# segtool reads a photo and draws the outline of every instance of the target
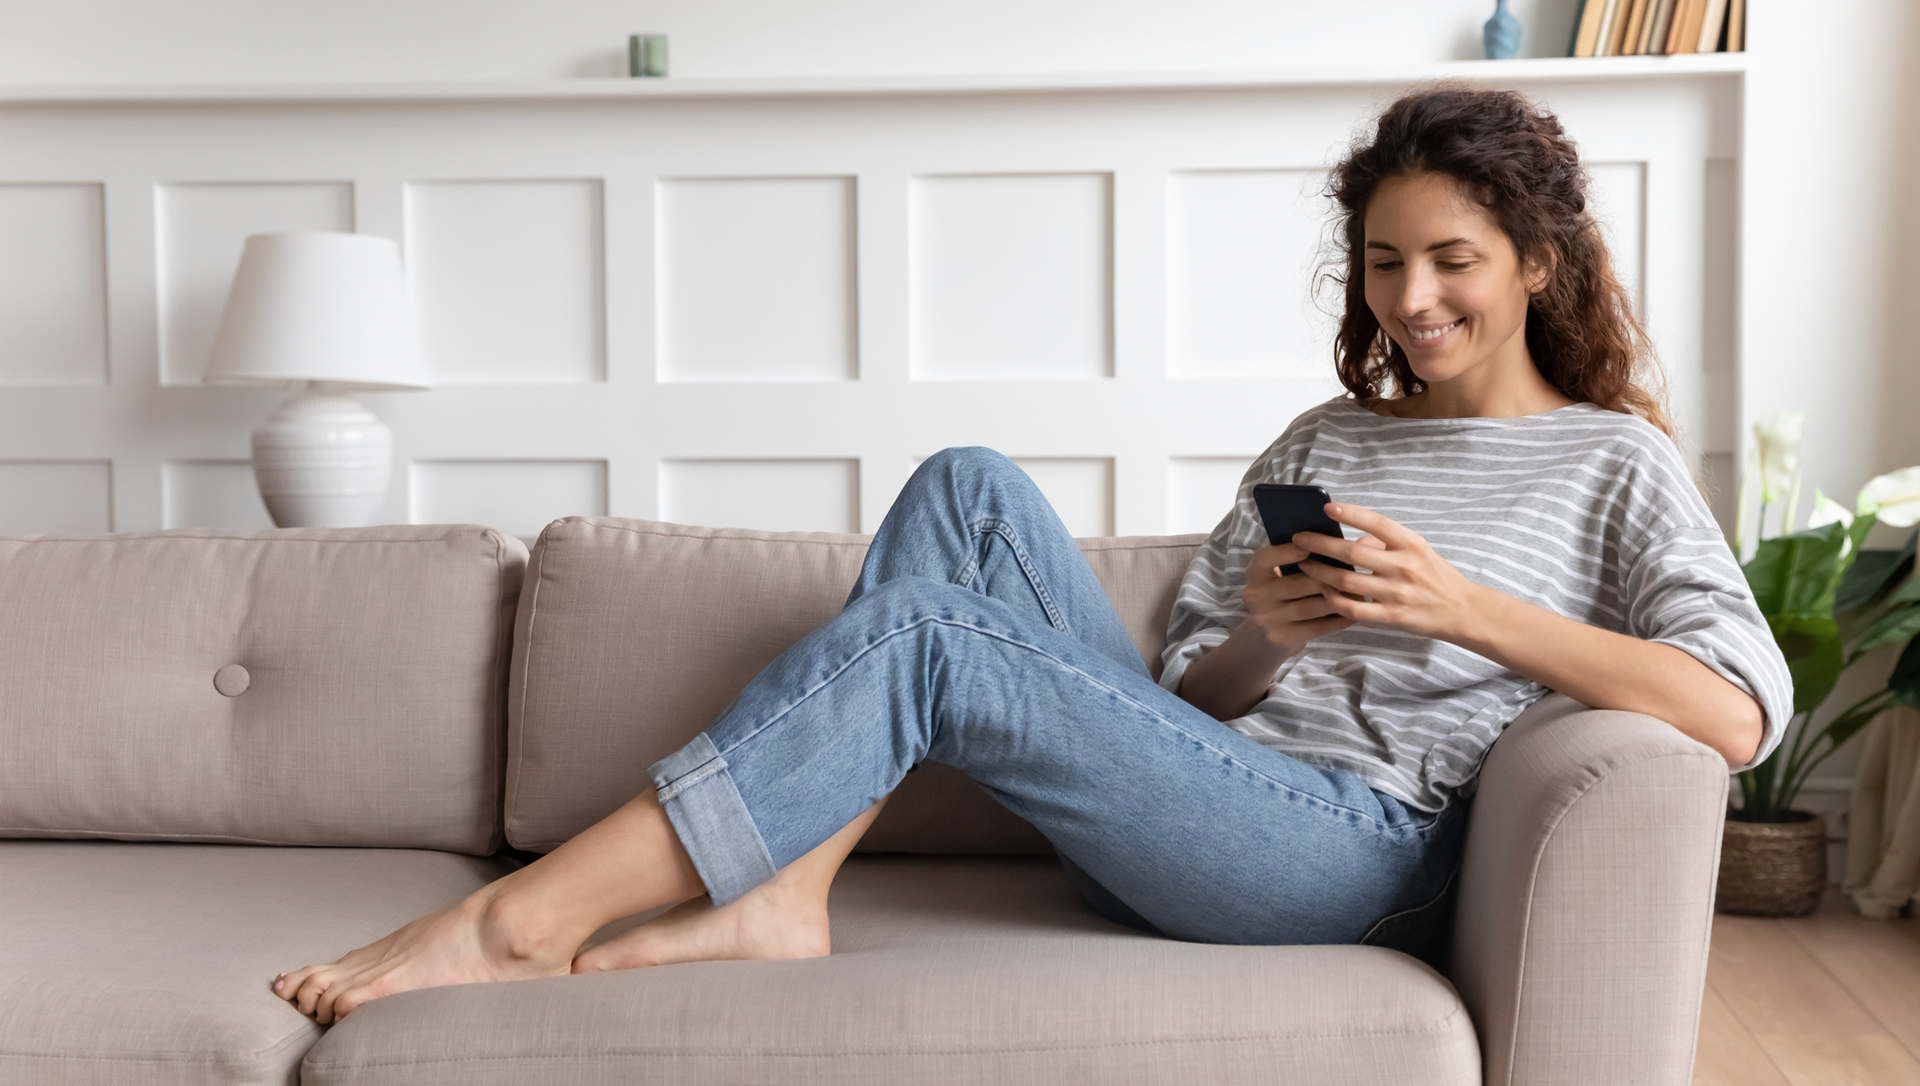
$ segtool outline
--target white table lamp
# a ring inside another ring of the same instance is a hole
[[[383,237],[338,233],[278,233],[247,237],[204,380],[218,384],[299,386],[299,390],[252,433],[253,464],[263,500],[275,523],[282,527],[350,527],[371,525],[386,497],[391,471],[391,429],[352,397],[352,391],[424,389],[430,385],[420,325],[409,296],[396,242]]]

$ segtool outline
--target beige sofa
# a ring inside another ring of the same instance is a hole
[[[1371,946],[1225,947],[1164,941],[1106,922],[1077,901],[1040,836],[944,766],[911,773],[832,891],[834,955],[805,962],[701,964],[399,994],[324,1030],[269,994],[274,973],[339,955],[508,871],[515,850],[547,850],[645,786],[645,767],[700,730],[759,667],[838,608],[864,550],[860,537],[723,531],[612,519],[564,519],[533,550],[488,528],[438,526],[0,540],[0,1033],[0,1083],[1149,1083],[1688,1083],[1702,989],[1726,772],[1716,755],[1655,720],[1550,699],[1507,730],[1484,766],[1462,873],[1450,979],[1406,954]],[[1084,540],[1083,547],[1148,660],[1155,660],[1172,590],[1199,537]]]

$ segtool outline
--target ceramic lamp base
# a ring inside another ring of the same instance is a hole
[[[392,458],[392,430],[349,394],[317,385],[295,394],[252,433],[253,463],[262,498],[275,524],[281,527],[360,527],[373,525],[388,491]]]

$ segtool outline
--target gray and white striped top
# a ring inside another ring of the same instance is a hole
[[[1247,615],[1239,600],[1252,551],[1267,541],[1250,492],[1261,482],[1320,485],[1337,501],[1376,510],[1416,532],[1467,578],[1582,622],[1681,648],[1759,699],[1767,729],[1756,760],[1776,747],[1791,710],[1791,683],[1784,661],[1721,534],[1672,442],[1643,419],[1585,403],[1519,419],[1404,419],[1380,416],[1343,396],[1303,413],[1246,472],[1234,505],[1195,556],[1174,603],[1161,683],[1175,691],[1192,660],[1225,638]],[[1267,697],[1229,726],[1262,744],[1307,762],[1354,771],[1376,789],[1422,810],[1440,811],[1454,794],[1469,795],[1482,759],[1503,728],[1547,690],[1467,649],[1365,622],[1312,643],[1280,666]]]

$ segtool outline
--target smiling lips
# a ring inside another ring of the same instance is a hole
[[[1464,324],[1464,317],[1449,323],[1424,329],[1406,326],[1411,340],[1416,344],[1423,347],[1438,345],[1449,333]]]

